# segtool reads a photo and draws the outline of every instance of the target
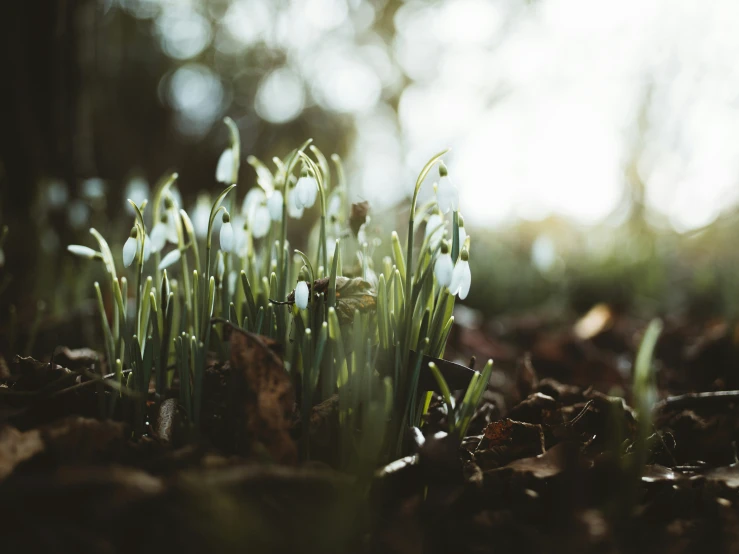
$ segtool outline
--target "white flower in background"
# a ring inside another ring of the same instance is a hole
[[[458,215],[459,237],[459,246],[461,250],[463,248],[468,235],[467,234],[464,225],[464,220],[460,214]]]
[[[167,194],[164,201],[165,211],[162,218],[166,221],[167,240],[173,244],[178,244],[177,219],[179,215],[177,211],[177,204],[175,198]]]
[[[123,265],[126,267],[130,266],[134,259],[138,250],[137,227],[134,226],[132,229],[129,237],[124,244],[122,252]]]
[[[459,202],[459,193],[457,188],[448,176],[447,167],[442,163],[439,164],[439,172],[440,178],[436,188],[437,204],[442,213],[446,214],[451,210],[456,211],[458,210]]]
[[[248,227],[245,219],[241,214],[236,214],[232,217],[232,221],[234,240],[234,248],[233,252],[237,255],[243,257],[248,254]]]
[[[216,170],[216,181],[226,184],[231,184],[233,180],[234,152],[233,148],[231,147],[225,149],[219,158]]]
[[[337,194],[332,194],[329,199],[326,217],[330,220],[334,219],[338,219],[341,214],[341,197]]]
[[[274,190],[274,176],[270,170],[259,160],[254,156],[249,156],[246,161],[255,169],[257,176],[257,184],[265,191],[270,191]]]
[[[272,221],[281,221],[282,217],[283,199],[283,195],[281,191],[275,190],[270,196],[267,200],[267,207],[269,211],[270,217]]]
[[[98,200],[104,198],[105,194],[105,183],[101,178],[97,177],[85,179],[82,184],[82,195],[89,200]]]
[[[168,238],[168,219],[166,214],[164,214],[159,222],[157,222],[152,230],[150,239],[151,245],[151,249],[155,252],[160,251],[165,245]]]
[[[225,252],[232,252],[234,241],[233,237],[234,237],[233,229],[230,220],[230,215],[226,210],[222,217],[222,223],[219,236],[220,244],[220,249]]]
[[[201,239],[206,237],[208,230],[209,221],[211,208],[209,199],[207,195],[200,195],[192,212],[192,221],[193,227],[196,237]]]
[[[259,187],[252,187],[247,193],[242,204],[241,214],[246,217],[249,222],[251,222],[255,216],[256,210],[266,202],[266,195],[263,189]]]
[[[290,188],[287,194],[288,213],[291,218],[298,219],[302,218],[304,212],[304,208],[298,205],[297,200],[297,188]]]
[[[436,260],[434,267],[434,274],[440,287],[450,288],[454,268],[454,264],[452,260],[448,243],[444,241],[441,247],[441,253]]]
[[[141,206],[144,201],[149,197],[149,185],[147,181],[141,177],[133,177],[128,182],[125,188],[124,195],[124,199],[131,199],[137,206]],[[131,216],[135,216],[135,209],[127,202],[124,203],[127,211]]]
[[[309,298],[309,288],[307,283],[303,279],[297,283],[295,290],[295,305],[300,309],[306,309],[308,304]]]
[[[162,270],[167,268],[181,259],[181,253],[179,249],[175,249],[168,253],[161,261],[159,265],[159,269]]]
[[[151,240],[148,235],[145,235],[144,240],[143,260],[145,263],[149,259],[152,252]]]
[[[99,256],[98,252],[88,247],[80,245],[70,245],[66,248],[69,252],[78,256],[89,259],[94,259]],[[1,248],[0,251],[0,261],[4,263],[4,254]],[[0,267],[2,267],[3,263],[0,263]]]
[[[466,298],[469,292],[471,281],[471,274],[468,259],[468,252],[465,248],[461,254],[453,269],[451,283],[449,289],[451,293],[457,295],[462,300]]]
[[[256,210],[253,220],[251,224],[252,234],[254,238],[261,238],[267,235],[270,229],[271,221],[270,212],[266,206],[259,206]]]
[[[425,231],[425,239],[423,240],[429,239],[429,245],[432,250],[435,250],[444,236],[444,229],[445,223],[444,218],[439,214],[435,213],[430,215],[427,221]]]
[[[333,258],[334,254],[335,254],[336,248],[338,241],[339,240],[331,236],[327,236],[326,247],[327,245],[327,253],[329,258]]]
[[[318,184],[315,178],[306,173],[304,173],[298,180],[295,188],[297,192],[297,205],[304,208],[311,208],[315,203],[318,191]]]

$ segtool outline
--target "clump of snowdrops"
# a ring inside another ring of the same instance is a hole
[[[121,251],[114,254],[105,238],[95,229],[90,229],[98,248],[71,244],[69,252],[104,264],[106,280],[94,283],[105,341],[104,350],[117,392],[101,403],[101,410],[110,415],[122,397],[127,402],[136,432],[144,434],[146,396],[152,381],[160,399],[177,376],[179,383],[179,402],[194,426],[200,424],[205,368],[214,355],[226,360],[228,348],[220,318],[250,332],[269,336],[283,346],[285,366],[298,390],[303,421],[308,421],[313,406],[338,394],[342,464],[346,466],[376,461],[379,454],[399,455],[407,426],[418,426],[432,394],[417,390],[424,355],[441,358],[452,326],[455,297],[465,298],[470,288],[469,241],[458,207],[458,192],[438,154],[423,167],[415,184],[404,250],[397,232],[391,234],[392,255],[375,263],[373,252],[382,237],[369,237],[369,225],[351,221],[342,161],[335,154],[330,161],[309,140],[282,159],[274,158],[273,170],[252,156],[246,160],[256,170],[257,182],[238,203],[236,187],[241,159],[238,127],[227,117],[231,140],[218,161],[215,180],[226,185],[207,210],[200,202],[191,216],[176,201],[177,174],[166,175],[156,186],[150,201],[134,204],[135,218]],[[450,410],[450,430],[462,437],[486,386],[493,363],[489,361],[482,374],[476,373],[461,403],[455,406],[439,370],[430,364]],[[321,211],[307,253],[292,248],[288,240],[288,221],[299,219],[317,203]],[[433,199],[417,207],[421,185],[436,166],[439,176]],[[310,457],[308,433],[303,432],[302,456]],[[112,309],[106,310],[105,297],[113,297]],[[424,229],[420,246],[414,239]]]

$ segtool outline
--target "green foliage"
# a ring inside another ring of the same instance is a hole
[[[87,258],[103,261],[108,282],[95,285],[107,359],[120,384],[132,389],[131,410],[134,427],[139,434],[145,430],[145,402],[152,378],[156,392],[161,395],[176,375],[179,382],[179,403],[195,426],[201,420],[204,373],[209,352],[224,358],[229,356],[223,328],[213,323],[217,317],[274,339],[283,346],[285,365],[300,392],[302,421],[309,421],[313,405],[338,395],[341,465],[362,473],[372,469],[380,456],[398,454],[406,426],[417,425],[425,405],[417,389],[424,355],[441,357],[453,320],[454,295],[436,280],[433,269],[440,245],[428,232],[419,249],[415,246],[416,214],[423,218],[437,210],[434,201],[415,209],[420,186],[444,152],[433,157],[423,168],[414,188],[404,255],[397,232],[390,236],[393,258],[385,258],[376,270],[370,240],[350,227],[345,178],[339,157],[331,156],[337,174],[333,180],[326,156],[308,142],[276,162],[274,173],[253,157],[247,161],[256,169],[263,194],[240,214],[233,208],[236,182],[223,189],[211,207],[205,240],[199,241],[188,213],[176,207],[172,193],[178,174],[164,176],[153,193],[151,225],[166,224],[168,233],[177,236],[168,254],[151,241],[146,224],[146,202],[135,207],[136,248],[133,305],[129,300],[127,278],[118,276],[113,254],[104,238],[92,228],[100,250]],[[318,240],[309,254],[291,249],[286,231],[294,203],[311,197],[319,199]],[[482,374],[475,374],[460,406],[455,409],[441,372],[431,365],[450,409],[450,431],[462,438],[489,379],[493,364],[489,361]],[[459,216],[455,210],[450,220],[455,261],[463,246],[468,251],[470,239],[459,245]],[[300,276],[309,283],[309,300],[300,310],[292,291]],[[235,125],[227,119],[235,158],[231,175],[237,176],[239,139]],[[215,223],[222,212],[222,227],[218,251],[213,255]],[[311,456],[307,430],[302,443],[303,457]],[[360,276],[344,274],[356,259]],[[110,322],[104,299],[109,293],[113,299]],[[265,208],[272,219],[269,231],[263,230]],[[341,206],[327,219],[328,204]],[[100,406],[104,414],[112,413],[112,406]],[[225,228],[238,218],[246,223]],[[231,212],[224,205],[231,193]],[[111,395],[111,403],[120,401],[121,395]],[[448,232],[445,221],[438,236]],[[149,262],[148,249],[157,248]],[[75,246],[71,252],[88,252]],[[125,384],[122,376],[130,370]]]

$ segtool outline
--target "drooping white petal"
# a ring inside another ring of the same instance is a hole
[[[218,161],[216,172],[216,180],[222,183],[231,184],[233,175],[234,153],[232,148],[227,148],[222,153]]]
[[[130,266],[134,259],[138,250],[138,242],[137,238],[133,237],[129,237],[124,244],[122,254],[122,256],[124,267]]]
[[[302,218],[304,211],[303,207],[297,204],[297,188],[291,188],[288,192],[287,198],[288,208],[288,213],[291,218],[298,219]]]
[[[310,176],[303,176],[298,179],[296,186],[298,193],[297,204],[302,207],[309,208],[313,206],[316,200],[318,189],[318,185],[316,179]]]
[[[449,288],[451,283],[454,266],[449,251],[445,254],[441,254],[436,260],[434,268],[434,274],[438,282],[439,286]]]
[[[341,197],[337,194],[332,194],[329,200],[327,211],[327,216],[329,219],[333,218],[337,218],[340,216],[341,208]]]
[[[161,261],[159,265],[159,269],[162,270],[167,268],[175,263],[181,259],[181,253],[179,249],[176,249],[169,252]]]
[[[173,244],[177,244],[179,241],[177,229],[176,219],[175,218],[180,216],[177,212],[173,210],[172,214],[168,218],[166,227],[167,233],[167,241]]]
[[[449,289],[452,294],[458,295],[460,299],[464,299],[467,297],[471,283],[471,274],[468,261],[459,259],[455,265],[453,270],[451,282]]]
[[[200,195],[193,210],[191,219],[196,237],[203,239],[207,235],[211,208],[210,201],[206,195]]]
[[[425,230],[425,238],[429,238],[429,245],[433,251],[438,246],[444,234],[444,220],[442,216],[436,213],[429,216]]]
[[[266,195],[263,189],[259,187],[252,187],[247,193],[242,204],[241,212],[250,222],[254,217],[255,213],[259,206],[266,202]]]
[[[459,201],[459,195],[457,187],[452,182],[448,176],[441,176],[436,190],[437,196],[437,203],[442,213],[447,213],[451,210],[458,211]]]
[[[273,221],[281,221],[282,217],[283,198],[282,191],[276,190],[270,196],[267,201],[267,207],[269,211],[270,216]]]
[[[309,287],[305,281],[299,281],[295,289],[295,302],[296,306],[300,309],[306,309],[308,304],[309,296]]]
[[[164,246],[167,240],[167,236],[168,232],[167,227],[167,223],[160,221],[156,223],[156,224],[152,230],[150,240],[151,245],[151,249],[155,252],[160,251]]]
[[[220,240],[220,247],[222,251],[227,252],[231,252],[233,248],[234,240],[234,235],[232,225],[229,220],[229,222],[222,223],[219,236]]]
[[[252,234],[254,238],[261,238],[268,234],[271,222],[270,212],[266,206],[259,206],[256,210],[251,226]]]
[[[145,236],[144,245],[143,260],[144,262],[148,261],[149,258],[152,252],[152,249],[151,240],[148,235]]]
[[[68,245],[67,250],[72,254],[89,259],[94,259],[98,254],[98,252],[88,247],[80,245]],[[2,267],[4,260],[4,254],[0,248],[0,257],[3,263],[0,263],[0,267]]]

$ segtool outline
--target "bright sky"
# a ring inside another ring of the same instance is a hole
[[[205,16],[210,4],[196,0],[114,0],[141,17],[155,18],[163,48],[183,65],[164,80],[159,93],[181,112],[180,130],[200,136],[221,118],[220,104],[228,98],[277,125],[293,120],[311,105],[354,116],[359,132],[347,165],[358,194],[380,208],[401,200],[410,190],[418,170],[433,153],[450,146],[453,150],[447,159],[451,175],[461,190],[464,217],[477,224],[497,223],[520,217],[537,219],[555,212],[583,222],[597,222],[611,213],[623,195],[627,164],[636,163],[651,208],[667,216],[679,231],[705,225],[738,200],[739,187],[739,0],[621,0],[617,2],[586,0],[407,0],[394,15],[394,35],[374,29],[375,9],[368,0],[233,0],[213,27]],[[233,90],[224,90],[217,72],[193,61],[212,41],[217,51],[215,66],[220,70],[248,46],[260,42],[286,53],[286,65],[260,72],[260,68],[243,68],[243,74],[260,82],[254,104],[243,104],[236,75]],[[398,114],[390,107],[400,94]]]

